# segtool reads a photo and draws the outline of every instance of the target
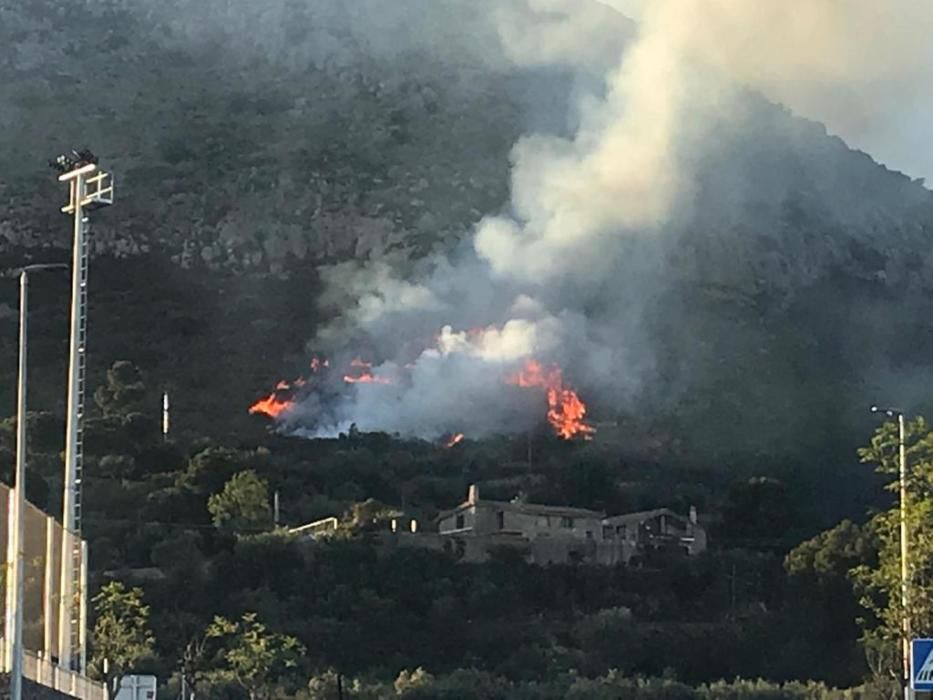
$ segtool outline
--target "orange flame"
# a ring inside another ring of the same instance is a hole
[[[444,447],[449,449],[453,447],[461,442],[465,439],[465,435],[462,433],[455,433],[444,443]]]
[[[578,436],[588,440],[596,432],[595,428],[585,422],[586,406],[573,389],[563,386],[562,370],[556,364],[546,368],[538,361],[529,358],[521,371],[507,378],[508,383],[527,388],[543,388],[546,392],[548,403],[547,418],[557,435],[568,440]]]
[[[274,392],[267,397],[259,400],[252,405],[249,409],[249,414],[254,415],[265,415],[271,418],[276,418],[295,404],[291,399],[278,397],[276,392]]]
[[[274,391],[266,397],[255,402],[249,409],[249,415],[264,415],[270,418],[276,418],[293,406],[295,402],[291,398],[290,394],[281,395],[286,392],[290,392],[294,389],[305,385],[306,380],[299,378],[291,383],[283,380],[278,382]]]
[[[356,374],[346,374],[342,377],[345,383],[352,384],[362,383],[367,384],[382,384],[387,385],[393,383],[392,380],[386,377],[377,376],[372,373],[372,363],[364,361],[359,357],[351,361],[350,366],[360,371]]]

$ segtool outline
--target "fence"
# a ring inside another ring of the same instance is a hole
[[[64,543],[64,530],[56,520],[27,502],[24,514],[23,560],[24,564],[23,616],[24,676],[32,681],[82,700],[107,700],[105,685],[93,681],[80,674],[59,666],[54,662],[59,655],[60,623],[59,614],[61,555],[63,544],[70,548],[70,542]],[[6,613],[10,605],[6,583],[9,579],[11,554],[6,546],[0,546],[0,584],[6,604],[0,607],[1,630],[6,630]],[[9,518],[12,489],[0,483],[0,543],[7,543],[10,527]],[[4,638],[0,636],[0,671],[9,672],[12,656]],[[82,623],[86,618],[86,592],[82,588],[78,601]],[[84,646],[85,636],[82,629],[81,641]]]

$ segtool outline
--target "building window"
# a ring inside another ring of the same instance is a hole
[[[585,535],[586,539],[591,540],[593,539],[593,532],[589,530],[588,529],[585,533]]]
[[[465,525],[465,520],[463,514],[457,514],[455,522],[455,529],[463,529]]]
[[[497,528],[501,530],[504,529],[504,512],[499,510],[496,514],[497,520]]]
[[[561,517],[561,527],[566,528],[574,528],[574,519],[570,517]]]

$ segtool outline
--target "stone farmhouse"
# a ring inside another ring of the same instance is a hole
[[[636,565],[659,553],[678,556],[696,556],[707,549],[707,531],[698,523],[695,508],[685,517],[665,508],[613,516],[590,509],[482,499],[477,485],[470,485],[466,500],[454,508],[440,513],[435,519],[436,529],[423,528],[414,515],[396,512],[387,520],[373,521],[369,528],[386,551],[407,547],[423,548],[447,551],[468,562],[484,561],[494,551],[505,548],[520,552],[528,561],[541,565],[577,562],[607,565]],[[339,528],[338,518],[331,517],[288,530],[293,534],[314,540],[335,535]]]
[[[607,517],[605,513],[584,509],[481,499],[477,485],[471,485],[465,502],[452,509],[441,513],[436,519],[437,535],[445,549],[453,550],[466,560],[478,561],[484,559],[492,548],[503,547],[519,548],[531,562],[542,564],[577,561],[605,564],[632,564],[655,552],[675,553],[690,556],[702,553],[707,547],[706,531],[697,521],[695,508],[686,518],[668,509],[662,509]]]

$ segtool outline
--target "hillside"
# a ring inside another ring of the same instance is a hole
[[[1,7],[0,147],[9,165],[0,178],[0,195],[8,204],[0,226],[0,261],[11,268],[25,257],[58,258],[70,232],[56,208],[62,195],[43,162],[72,144],[91,144],[118,176],[118,205],[96,219],[92,372],[98,378],[114,360],[127,357],[140,363],[156,384],[174,388],[198,431],[224,432],[251,400],[308,361],[304,345],[322,319],[315,308],[316,266],[341,259],[379,259],[389,251],[411,258],[454,246],[484,214],[498,211],[508,200],[509,148],[523,132],[561,132],[570,126],[573,77],[556,70],[516,68],[500,53],[493,28],[462,5],[401,5],[386,35],[370,26],[386,17],[342,10],[340,3],[270,4],[219,21],[231,8],[135,2],[57,4],[30,0]],[[867,425],[861,406],[880,399],[923,409],[915,378],[929,371],[923,348],[932,262],[926,252],[933,197],[922,185],[880,166],[812,124],[750,94],[742,109],[712,127],[695,157],[700,164],[695,197],[659,241],[667,261],[662,282],[645,312],[644,332],[653,360],[644,395],[598,406],[599,418],[634,422],[633,404],[654,415],[636,421],[667,458],[717,460],[737,452],[779,462],[814,450],[838,464]],[[12,368],[12,338],[6,337],[2,367]],[[130,318],[175,318],[169,326]],[[144,285],[136,270],[159,271]],[[224,357],[205,372],[204,358]]]
[[[355,287],[346,271],[377,262],[406,281],[451,259],[471,259],[474,228],[487,215],[516,215],[515,144],[530,134],[570,137],[587,117],[587,100],[605,97],[605,79],[633,25],[604,7],[586,21],[609,25],[610,46],[596,41],[567,65],[517,60],[496,27],[500,9],[526,7],[520,0],[272,0],[252,4],[233,0],[0,0],[0,382],[0,477],[8,479],[13,456],[17,289],[13,272],[25,261],[60,261],[69,254],[70,222],[57,211],[64,195],[46,161],[61,151],[86,144],[117,177],[116,205],[93,216],[88,385],[98,392],[88,421],[85,532],[91,542],[92,587],[114,577],[143,586],[158,644],[143,664],[168,680],[214,616],[257,611],[270,628],[295,635],[307,651],[274,692],[298,700],[334,697],[337,673],[357,678],[350,697],[458,698],[458,683],[485,689],[475,697],[616,697],[614,691],[718,699],[733,686],[686,689],[723,678],[814,679],[851,686],[866,678],[849,567],[877,563],[876,534],[850,524],[801,544],[821,529],[888,504],[880,480],[856,455],[878,422],[865,409],[876,402],[928,413],[933,327],[933,195],[922,182],[888,169],[813,122],[749,90],[678,144],[691,184],[662,226],[608,237],[565,257],[595,261],[593,273],[532,283],[530,288],[625,352],[562,364],[565,379],[586,402],[596,439],[563,442],[543,425],[520,435],[470,436],[450,450],[425,439],[349,430],[333,440],[288,439],[246,409],[283,379],[307,376],[317,334],[331,323],[355,333],[352,301],[335,306],[334,279]],[[492,497],[624,512],[661,507],[698,510],[713,544],[707,556],[630,568],[569,564],[538,569],[506,552],[482,564],[463,563],[452,552],[386,552],[374,530],[387,530],[382,505],[414,511],[426,524],[476,482]],[[60,504],[68,281],[52,274],[36,279],[31,290],[30,499],[52,512]],[[238,529],[217,518],[210,504],[243,471],[255,471],[261,484],[252,522]],[[279,493],[285,526],[339,516],[340,536],[323,543],[300,542],[271,527],[271,493]],[[214,655],[200,679],[210,700],[239,696]],[[465,267],[476,306],[495,306],[498,281]],[[172,395],[172,432],[165,442],[157,430],[161,392]],[[801,687],[781,697],[826,698],[821,687]],[[400,344],[421,342],[399,323]]]

